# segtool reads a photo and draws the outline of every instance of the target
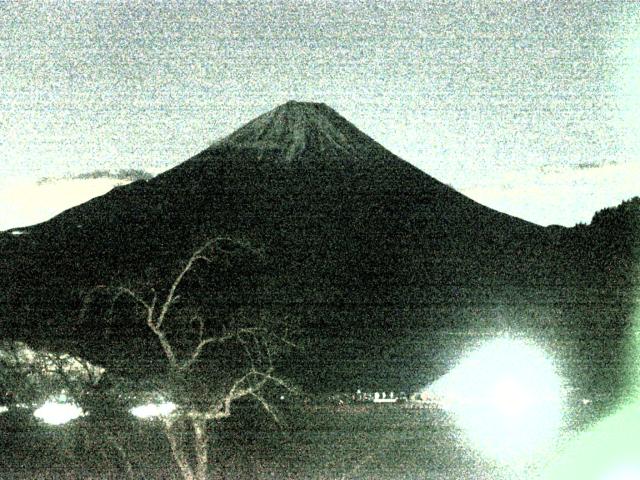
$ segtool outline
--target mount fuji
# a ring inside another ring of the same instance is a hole
[[[78,319],[86,293],[97,285],[154,285],[170,278],[196,247],[211,238],[226,237],[260,251],[260,261],[234,257],[232,264],[192,281],[211,311],[265,311],[299,318],[309,344],[290,368],[313,387],[340,388],[346,385],[407,385],[420,383],[447,370],[457,349],[465,349],[472,336],[511,331],[526,332],[545,339],[581,329],[574,306],[591,294],[577,285],[602,282],[591,263],[585,267],[585,259],[595,251],[587,234],[559,227],[542,227],[482,206],[391,153],[323,103],[288,102],[253,120],[185,162],[149,180],[142,180],[120,187],[69,210],[44,223],[20,229],[22,235],[0,234],[0,335],[37,346],[71,352],[111,369],[123,364],[149,335],[143,322],[124,317],[113,325],[98,318]],[[619,311],[619,324],[625,324],[627,311]]]

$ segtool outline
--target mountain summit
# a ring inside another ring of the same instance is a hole
[[[313,103],[290,101],[258,117],[245,125],[224,139],[219,143],[261,149],[275,149],[283,151],[283,161],[294,161],[300,154],[310,147],[315,151],[324,152],[331,150],[358,156],[358,145],[362,145],[372,141],[354,126],[332,109],[323,103]]]

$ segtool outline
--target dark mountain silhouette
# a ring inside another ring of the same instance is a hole
[[[611,299],[611,292],[630,292],[631,268],[636,258],[629,248],[626,230],[613,240],[622,256],[604,257],[612,250],[606,216],[595,216],[593,226],[570,229],[538,226],[484,207],[398,158],[324,104],[289,102],[261,116],[184,163],[152,179],[134,182],[65,212],[47,222],[0,236],[2,278],[0,304],[1,335],[39,346],[73,352],[110,368],[121,368],[125,359],[133,370],[140,347],[149,339],[144,322],[124,313],[119,322],[107,324],[101,317],[78,319],[84,297],[96,285],[156,285],[168,280],[196,247],[209,238],[225,236],[260,249],[260,258],[234,256],[231,265],[213,267],[214,271],[197,275],[192,287],[213,312],[268,310],[274,316],[288,314],[299,318],[306,334],[305,348],[288,365],[307,388],[396,387],[426,383],[445,371],[458,353],[473,342],[473,333],[524,332],[545,342],[562,337],[568,353],[602,355],[602,344],[615,353],[623,335],[597,339],[594,345],[589,333],[602,316],[622,333],[629,319],[628,303],[615,304],[584,321],[582,309],[594,289]],[[615,265],[617,274],[607,278],[605,265]],[[589,376],[587,365],[577,365],[582,374]]]

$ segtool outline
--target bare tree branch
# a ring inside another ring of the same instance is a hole
[[[126,295],[133,299],[135,302],[140,304],[148,313],[153,308],[140,296],[134,292],[130,289],[125,287],[115,287],[115,294],[112,299],[111,303],[111,307],[109,311],[109,315],[113,317],[113,310],[116,303],[119,298]]]
[[[246,395],[248,392],[245,388],[241,388],[244,383],[250,378],[252,372],[248,372],[248,373],[236,380],[225,397],[221,408],[219,407],[214,411],[212,419],[221,419],[229,416],[231,412],[231,404],[236,400]]]
[[[295,388],[293,387],[287,382],[283,379],[272,374],[272,370],[266,372],[262,372],[254,371],[254,376],[261,377],[263,381],[262,385],[267,382],[271,382],[282,387],[291,392],[295,391]]]
[[[170,308],[180,297],[175,295],[177,289],[181,283],[184,277],[193,267],[196,261],[201,260],[211,263],[211,259],[202,253],[213,245],[214,241],[210,240],[195,251],[177,276],[172,284],[156,321],[156,327],[159,329],[162,325]]]
[[[240,378],[235,382],[221,405],[209,412],[205,413],[205,419],[221,419],[230,416],[231,412],[231,406],[233,402],[247,396],[250,396],[256,399],[270,416],[280,425],[281,421],[276,408],[270,403],[266,399],[261,393],[262,389],[270,382],[283,387],[290,391],[294,390],[282,379],[273,375],[271,371],[265,372],[261,372],[253,369]]]
[[[153,311],[150,311],[147,320],[147,324],[151,330],[157,337],[169,363],[172,368],[177,368],[178,362],[172,346],[167,338],[165,333],[157,325],[153,319]]]
[[[135,474],[133,468],[126,451],[118,439],[109,432],[105,435],[108,441],[108,442],[118,453],[124,466],[128,479],[132,480],[135,478]]]
[[[204,323],[200,317],[199,340],[197,345],[191,354],[189,359],[182,363],[179,367],[180,370],[185,370],[191,367],[198,359],[202,353],[204,347],[210,344],[221,344],[232,340],[236,340],[240,341],[243,335],[255,335],[256,333],[265,331],[265,329],[258,327],[252,327],[240,328],[232,332],[221,335],[223,336],[203,338]]]
[[[258,400],[268,414],[273,418],[276,423],[281,424],[281,421],[279,417],[275,408],[268,402],[267,402],[265,398],[257,392],[252,392],[251,395]]]

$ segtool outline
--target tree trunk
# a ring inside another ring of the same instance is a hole
[[[194,418],[192,422],[195,438],[196,468],[196,480],[207,480],[208,476],[208,440],[206,419]]]
[[[196,480],[193,470],[190,465],[188,458],[184,451],[180,437],[177,433],[173,421],[167,419],[164,421],[165,433],[170,444],[172,453],[174,460],[178,466],[184,480]]]
[[[107,434],[107,438],[109,442],[116,450],[119,453],[129,480],[133,480],[135,477],[134,471],[131,463],[124,448],[116,438],[110,434]]]

